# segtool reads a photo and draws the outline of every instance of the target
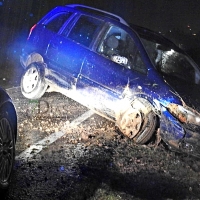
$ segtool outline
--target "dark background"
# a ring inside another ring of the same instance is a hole
[[[1,72],[0,79],[6,79],[7,74],[13,74],[12,77],[20,76],[21,70],[19,64],[19,56],[30,29],[36,22],[50,10],[56,6],[74,3],[77,3],[98,8],[117,14],[124,18],[127,22],[142,26],[163,34],[189,53],[190,56],[200,65],[199,51],[200,47],[200,0],[0,0],[0,24],[1,28],[0,35],[0,66]]]
[[[198,0],[108,0],[42,0],[5,0],[0,2],[0,13],[1,25],[8,26],[12,29],[11,32],[15,32],[12,30],[22,29],[26,29],[35,23],[45,14],[51,9],[58,5],[63,5],[73,3],[79,3],[109,11],[119,15],[124,18],[128,22],[143,26],[164,34],[170,31],[172,35],[175,30],[179,30],[183,34],[187,34],[191,35],[194,34],[198,37],[200,33],[200,1]]]

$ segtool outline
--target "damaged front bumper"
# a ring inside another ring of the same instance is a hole
[[[160,135],[164,142],[168,145],[170,149],[175,151],[182,152],[195,156],[200,158],[200,132],[198,132],[198,127],[200,131],[199,120],[198,122],[199,116],[189,110],[183,110],[189,112],[183,112],[185,113],[180,112],[179,108],[175,106],[169,105],[168,108],[163,107],[161,108],[160,129]],[[191,123],[194,122],[196,123]]]

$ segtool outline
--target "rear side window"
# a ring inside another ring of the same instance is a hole
[[[102,21],[91,17],[85,16],[81,16],[78,20],[75,25],[72,29],[68,36],[68,38],[69,38],[87,47],[90,45],[93,39],[96,34],[99,27],[101,26],[102,22]]]
[[[46,28],[54,32],[58,32],[63,25],[66,21],[72,14],[73,13],[67,12],[62,12],[64,13],[60,13],[54,16],[47,21],[48,22],[44,24]]]

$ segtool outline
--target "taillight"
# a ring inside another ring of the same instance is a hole
[[[36,26],[36,24],[32,26],[29,33],[27,40],[30,38],[32,32]]]

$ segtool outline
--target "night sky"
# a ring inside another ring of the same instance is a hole
[[[74,3],[78,3],[83,4],[112,12],[119,15],[124,18],[127,22],[142,26],[153,30],[159,32],[178,44],[184,43],[188,49],[200,49],[200,0],[0,0],[0,24],[1,28],[0,37],[0,47],[5,43],[14,41],[19,37],[27,37],[29,30],[40,18],[57,5],[62,5]]]
[[[43,15],[47,12],[54,7],[58,5],[64,5],[70,3],[79,3],[91,6],[109,11],[118,14],[124,18],[129,22],[139,25],[144,26],[157,31],[166,31],[174,28],[175,27],[185,31],[187,30],[187,26],[190,25],[192,29],[192,33],[200,32],[200,0],[0,0],[0,13],[1,19],[7,24],[9,20],[13,20],[17,25],[20,21],[21,24],[28,23],[32,21],[37,20]]]
[[[200,0],[0,0],[0,69],[0,78],[5,78],[7,73],[13,73],[13,78],[18,74],[20,78],[19,70],[21,66],[19,62],[22,48],[23,48],[30,29],[43,16],[52,9],[57,6],[75,3],[79,4],[83,4],[105,10],[121,16],[129,23],[131,23],[151,29],[164,35],[186,50],[189,55],[200,65]]]

